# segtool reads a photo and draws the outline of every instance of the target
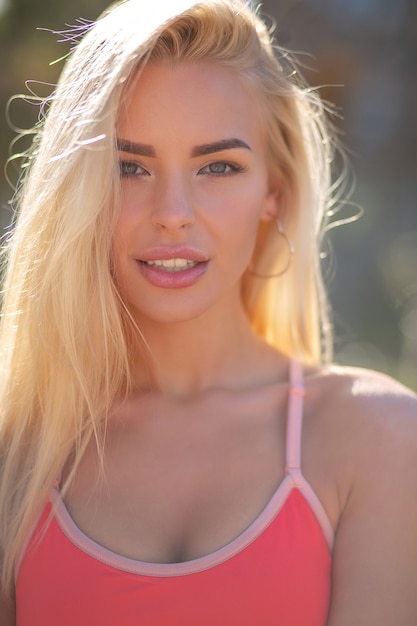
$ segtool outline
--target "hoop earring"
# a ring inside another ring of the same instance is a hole
[[[291,264],[292,257],[294,253],[294,245],[285,232],[279,220],[276,220],[275,224],[277,228],[279,236],[283,238],[288,248],[288,256],[286,264],[282,270],[276,273],[267,275],[261,274],[257,272],[249,265],[247,271],[253,276],[257,278],[266,279],[275,278],[281,276],[287,272]]]

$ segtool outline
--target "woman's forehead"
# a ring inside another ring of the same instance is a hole
[[[165,126],[176,124],[188,132],[193,130],[208,131],[216,129],[230,132],[235,129],[253,136],[261,135],[262,108],[259,99],[252,90],[248,89],[238,74],[217,64],[200,62],[196,63],[184,62],[174,65],[170,63],[152,62],[147,65],[129,86],[119,111],[118,128],[119,132],[140,132],[146,135]]]

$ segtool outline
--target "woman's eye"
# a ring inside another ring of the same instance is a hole
[[[119,161],[119,168],[120,174],[122,178],[127,178],[137,176],[150,175],[142,166],[137,163],[128,161]]]
[[[217,162],[213,162],[199,170],[198,174],[206,174],[214,176],[226,176],[234,174],[234,173],[243,171],[243,168],[239,165],[221,161]]]

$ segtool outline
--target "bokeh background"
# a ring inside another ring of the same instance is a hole
[[[356,185],[350,202],[334,220],[358,213],[355,204],[363,208],[364,215],[353,223],[332,229],[328,235],[328,255],[323,261],[334,315],[336,360],[341,363],[370,367],[390,374],[417,390],[417,40],[417,1],[411,0],[264,0],[263,11],[275,24],[277,42],[296,52],[306,78],[312,85],[319,86],[323,97],[336,105],[337,117],[333,120],[339,129],[356,177]],[[77,18],[94,19],[108,4],[106,0],[72,0],[68,3],[52,0],[0,0],[0,162],[6,162],[14,134],[6,122],[6,103],[13,94],[28,93],[24,82],[39,95],[46,95],[57,78],[64,63],[50,63],[68,53],[68,44],[57,42],[59,36],[49,31],[65,30],[65,24],[75,24]],[[10,114],[14,125],[27,128],[36,121],[37,109],[33,105],[16,102],[11,107]],[[0,180],[1,228],[6,226],[10,218],[7,203],[13,193],[2,172]]]

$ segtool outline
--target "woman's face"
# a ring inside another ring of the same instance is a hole
[[[114,234],[113,251],[115,276],[121,295],[132,314],[139,323],[145,318],[158,322],[182,321],[196,317],[215,308],[240,306],[240,280],[252,256],[259,220],[272,220],[276,213],[277,190],[268,175],[259,101],[230,71],[212,64],[186,63],[175,66],[157,63],[148,65],[126,97],[121,107],[117,127],[122,195],[120,213]]]

